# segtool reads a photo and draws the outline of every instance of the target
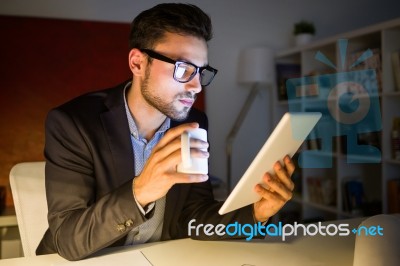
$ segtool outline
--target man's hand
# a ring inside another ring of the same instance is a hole
[[[181,161],[181,133],[200,127],[197,123],[190,123],[181,125],[168,130],[160,141],[155,147],[145,165],[141,174],[134,179],[133,184],[133,192],[139,204],[143,207],[166,195],[170,188],[177,183],[192,183],[203,182],[208,179],[208,175],[179,173],[176,171],[176,167]],[[208,152],[199,150],[208,148],[208,143],[201,140],[191,139],[191,157],[208,158],[209,156]]]
[[[260,201],[254,203],[254,218],[258,221],[263,222],[268,220],[272,216],[278,212],[284,205],[288,201],[292,198],[292,192],[294,188],[294,184],[291,179],[291,175],[294,173],[295,167],[292,161],[289,156],[285,156],[284,161],[285,166],[282,166],[280,162],[276,162],[274,166],[275,174],[276,175],[272,175],[266,172],[263,178],[264,186],[257,184],[255,187],[255,191],[262,197]]]

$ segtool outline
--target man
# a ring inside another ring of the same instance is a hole
[[[188,222],[194,218],[198,223],[223,224],[234,222],[253,224],[258,221],[265,222],[281,208],[291,197],[293,186],[290,176],[295,169],[289,158],[285,158],[285,165],[275,164],[276,177],[266,173],[263,179],[268,190],[259,184],[254,189],[263,197],[259,202],[222,216],[217,213],[222,203],[214,201],[208,176],[177,173],[176,166],[181,160],[180,136],[183,132],[199,127],[207,129],[207,119],[204,113],[191,108],[198,93],[211,82],[217,71],[208,65],[207,43],[211,38],[212,31],[210,18],[196,6],[183,4],[161,4],[138,15],[131,24],[129,64],[133,79],[114,88],[81,96],[51,111],[47,117],[45,150],[46,162],[46,186],[49,228],[37,250],[37,254],[57,252],[68,260],[80,260],[106,247],[182,238],[188,236]],[[200,150],[208,147],[208,143],[191,140],[191,156],[207,158],[209,153]],[[211,239],[204,235],[194,236],[200,239]]]

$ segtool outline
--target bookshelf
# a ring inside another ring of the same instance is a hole
[[[394,206],[400,213],[400,190],[393,188],[394,184],[400,184],[400,159],[393,156],[392,128],[394,119],[400,117],[400,89],[396,84],[395,69],[392,58],[394,53],[400,51],[400,18],[334,36],[305,45],[278,52],[276,56],[277,72],[277,83],[274,92],[274,105],[273,118],[275,124],[279,121],[283,114],[295,106],[300,111],[326,109],[329,100],[339,105],[339,99],[334,97],[311,100],[293,100],[282,94],[282,82],[287,78],[296,78],[296,72],[287,74],[284,69],[286,65],[293,70],[297,64],[300,70],[297,77],[332,75],[342,72],[350,71],[347,63],[343,65],[348,68],[340,68],[342,60],[343,50],[337,40],[346,38],[347,44],[346,57],[348,61],[354,62],[365,50],[370,49],[373,55],[362,64],[357,65],[353,71],[371,68],[375,70],[378,90],[374,95],[367,96],[371,102],[378,102],[380,107],[376,113],[380,112],[381,130],[367,133],[357,133],[356,140],[360,143],[364,142],[379,149],[381,153],[381,159],[366,153],[353,154],[347,151],[346,145],[348,136],[341,134],[341,125],[331,128],[324,128],[325,132],[335,132],[331,139],[331,149],[325,150],[321,147],[320,139],[307,141],[301,148],[302,152],[308,150],[303,155],[303,160],[315,163],[322,163],[329,159],[332,163],[331,167],[325,168],[298,168],[294,178],[297,185],[294,198],[281,212],[282,217],[286,215],[305,221],[342,219],[347,218],[393,212]],[[316,53],[321,53],[336,66],[336,70],[316,59]],[[319,94],[328,93],[332,88],[328,86],[329,90],[324,91],[323,87],[319,87]],[[353,161],[358,163],[348,163],[349,158]],[[363,201],[357,206],[357,200]],[[362,195],[358,199],[357,192]]]

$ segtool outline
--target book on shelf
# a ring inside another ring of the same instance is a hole
[[[326,154],[332,154],[336,152],[336,142],[334,136],[337,131],[337,126],[330,117],[329,111],[327,109],[317,108],[305,108],[305,112],[319,112],[323,114],[317,125],[313,129],[310,133],[308,137],[307,136],[306,146],[308,150],[317,150],[322,152]],[[327,139],[332,139],[328,142]],[[329,145],[330,142],[333,145]]]
[[[369,49],[373,52],[372,56],[362,61],[358,65],[352,66],[354,62],[355,62],[364,54],[365,50],[359,51],[354,52],[350,54],[348,62],[348,71],[354,71],[361,70],[374,69],[376,73],[376,78],[378,89],[378,91],[382,91],[382,75],[381,52],[381,48],[375,48],[373,49]],[[362,74],[356,77],[360,79],[356,82],[364,84],[369,84],[374,80],[369,80],[373,78],[373,77],[366,75]]]
[[[396,160],[400,160],[400,117],[394,117],[393,119],[391,135],[391,153],[392,159]]]
[[[389,180],[387,183],[387,194],[388,208],[388,212],[391,213],[400,213],[400,179],[392,179],[394,180]]]
[[[400,50],[396,51],[391,53],[391,60],[393,72],[394,84],[394,88],[396,91],[400,91]]]
[[[362,211],[366,202],[364,191],[364,186],[363,182],[361,178],[355,177],[348,177],[343,179],[342,184],[342,190],[343,210],[352,214],[357,215],[362,215]]]
[[[357,142],[356,144],[359,145],[364,145],[371,146],[371,150],[374,147],[380,150],[382,150],[381,143],[381,132],[367,132],[363,133],[358,133],[356,138]],[[359,152],[355,152],[351,150],[348,150],[349,145],[348,141],[348,135],[343,135],[339,137],[340,141],[341,154],[346,155],[367,156],[369,155],[367,155]]]
[[[322,114],[322,116],[318,123],[312,130],[309,134],[305,142],[305,147],[309,150],[317,150],[332,153],[332,149],[327,150],[327,148],[322,146],[322,140],[327,136],[326,132],[335,132],[336,130],[335,124],[329,119],[330,115],[329,111],[327,107],[319,106],[308,106],[304,108],[304,112],[318,112]]]
[[[308,194],[310,202],[318,203],[323,205],[332,206],[336,205],[336,188],[335,179],[331,178],[323,177],[307,177],[307,184]]]
[[[320,139],[315,137],[315,135],[310,135],[310,137],[306,142],[306,146],[308,150],[319,150],[321,149],[320,140]]]
[[[286,86],[286,82],[288,79],[295,78],[299,78],[301,75],[301,68],[300,64],[290,63],[278,63],[276,66],[276,73],[278,94],[278,99],[279,101],[283,101],[288,100],[287,90]]]

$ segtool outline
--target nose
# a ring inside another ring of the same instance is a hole
[[[200,73],[197,73],[193,78],[193,79],[186,83],[186,90],[187,90],[196,94],[200,93],[202,89],[202,87],[200,81]]]

